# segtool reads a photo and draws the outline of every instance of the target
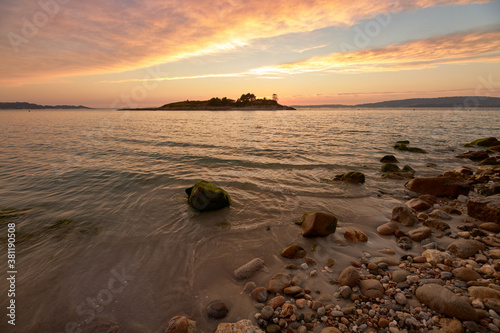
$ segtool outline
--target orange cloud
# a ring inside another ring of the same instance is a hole
[[[272,37],[295,32],[304,32],[331,26],[348,26],[375,15],[438,5],[484,3],[490,0],[422,0],[409,1],[292,0],[255,0],[251,1],[237,0],[215,0],[210,2],[199,0],[153,0],[138,3],[132,0],[112,2],[93,0],[82,1],[54,0],[19,0],[14,2],[0,1],[0,30],[5,37],[0,40],[0,69],[2,73],[1,86],[51,81],[58,77],[99,74],[126,71],[193,56],[226,51],[244,45],[253,39]],[[40,3],[51,4],[43,7]]]
[[[271,75],[284,74],[293,74],[322,71],[349,72],[366,72],[409,69],[415,69],[433,67],[439,64],[475,62],[500,62],[500,30],[462,33],[413,41],[397,45],[390,45],[378,48],[344,53],[337,53],[321,57],[317,57],[304,61],[260,68],[250,71],[256,74],[267,74]]]

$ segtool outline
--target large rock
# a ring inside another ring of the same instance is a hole
[[[414,216],[412,211],[408,206],[404,205],[399,205],[395,207],[394,206],[392,213],[392,220],[397,221],[404,225],[405,226],[412,226],[420,221]]]
[[[269,292],[280,293],[287,287],[291,285],[292,279],[288,274],[280,273],[276,273],[276,274],[272,276],[268,283],[266,288]]]
[[[195,330],[196,323],[186,317],[182,316],[175,316],[170,320],[165,328],[164,333],[193,333]]]
[[[253,325],[251,321],[248,319],[244,319],[234,323],[223,323],[219,324],[215,332],[216,333],[264,333],[264,331],[258,327]]]
[[[385,163],[400,163],[394,155],[384,155],[380,160],[380,162]]]
[[[302,236],[307,237],[315,237],[328,236],[336,231],[337,223],[338,219],[334,215],[321,212],[308,213],[303,219],[303,222],[301,226]]]
[[[356,184],[363,184],[365,181],[365,176],[362,172],[351,171],[346,173],[338,175],[333,179],[336,181],[341,181]]]
[[[484,151],[467,151],[456,156],[456,158],[460,158],[469,159],[473,161],[481,161],[486,159],[490,156]]]
[[[379,281],[375,279],[365,279],[367,280],[362,280],[359,284],[362,295],[370,299],[383,298],[384,294],[384,288],[380,282],[381,281]]]
[[[425,194],[430,194],[439,197],[456,197],[460,195],[467,195],[469,192],[469,186],[465,183],[456,179],[448,177],[421,177],[419,178],[415,178],[409,181],[405,184],[406,188],[414,192]]]
[[[496,194],[488,197],[481,197],[471,196],[467,204],[467,214],[470,216],[486,222],[491,222],[500,223],[500,194]]]
[[[432,234],[432,232],[430,228],[424,226],[409,231],[408,234],[409,237],[414,241],[420,242],[421,241],[425,239],[430,237]]]
[[[352,287],[356,286],[359,282],[359,274],[358,269],[352,266],[347,266],[341,273],[338,279],[338,284],[341,286],[348,286],[352,288]]]
[[[474,240],[459,239],[449,244],[446,250],[451,253],[461,258],[466,259],[473,256],[480,250],[484,250],[485,248],[484,244]]]
[[[485,147],[491,147],[495,146],[500,145],[500,141],[497,138],[493,137],[487,137],[489,138],[484,138],[475,140],[468,144],[469,145],[475,145]]]
[[[188,203],[195,209],[199,211],[207,211],[220,209],[228,206],[232,203],[230,197],[227,192],[212,183],[204,181],[200,181],[193,186],[185,190],[188,195]]]
[[[404,151],[406,151],[418,153],[425,153],[427,152],[423,149],[415,147],[408,147],[409,141],[399,141],[394,145],[394,149]]]
[[[419,301],[433,309],[445,315],[466,321],[478,321],[478,315],[472,306],[468,302],[466,298],[457,295],[445,287],[435,284],[427,284],[420,287],[416,290],[416,295]]]

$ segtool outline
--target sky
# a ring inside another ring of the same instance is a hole
[[[403,1],[343,0],[150,0],[146,1],[132,0],[0,0],[0,102],[24,101],[40,104],[70,104],[101,108],[161,106],[166,103],[184,100],[201,100],[217,97],[237,98],[244,93],[253,93],[258,97],[269,97],[277,93],[281,105],[356,104],[398,99],[449,96],[500,96],[500,1],[476,0],[407,0]]]

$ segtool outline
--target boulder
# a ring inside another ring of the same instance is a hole
[[[383,298],[384,294],[384,288],[380,282],[381,281],[379,281],[375,279],[365,279],[367,280],[362,280],[359,284],[362,295],[370,299]]]
[[[478,321],[478,315],[473,307],[468,302],[466,298],[458,296],[455,293],[443,286],[435,284],[426,284],[416,289],[416,295],[418,300],[433,309],[441,313],[450,317],[454,317],[461,320],[470,321]]]
[[[394,155],[384,155],[380,160],[380,162],[385,163],[400,163]]]
[[[495,166],[500,164],[500,159],[497,155],[496,157],[492,157],[481,160],[478,164],[478,166],[489,165]]]
[[[351,227],[347,228],[345,228],[344,238],[352,242],[365,242],[369,241],[367,236],[364,232],[357,228]]]
[[[479,225],[480,228],[491,232],[498,233],[500,232],[500,224],[492,222],[484,222]]]
[[[188,195],[188,203],[195,209],[199,211],[207,211],[220,209],[229,206],[231,202],[230,196],[222,189],[218,187],[212,183],[204,181],[200,181],[193,186],[185,190]]]
[[[314,212],[306,215],[303,222],[301,226],[302,234],[303,237],[315,237],[328,236],[336,231],[337,223],[338,219],[335,215],[319,212]]]
[[[391,163],[386,163],[381,167],[381,171],[385,173],[395,173],[400,172],[402,171],[400,167],[398,165]]]
[[[432,230],[429,228],[424,226],[409,231],[408,233],[408,237],[414,241],[420,242],[421,241],[425,239],[430,237],[432,234]]]
[[[456,197],[460,195],[467,195],[469,192],[469,186],[465,183],[456,179],[448,177],[421,177],[419,178],[415,178],[409,181],[405,184],[406,188],[414,192],[425,194],[430,194],[439,197]]]
[[[481,161],[486,159],[489,158],[489,154],[484,151],[467,151],[465,152],[460,154],[456,156],[456,158],[471,159],[469,160],[476,161]]]
[[[491,147],[495,146],[500,145],[500,142],[497,138],[493,137],[487,137],[489,138],[484,138],[475,140],[468,144],[469,145],[475,145],[483,147]]]
[[[227,306],[223,301],[218,300],[212,302],[208,304],[206,309],[208,317],[214,319],[220,319],[224,318],[227,314],[229,310]]]
[[[290,259],[299,259],[305,257],[307,253],[306,250],[299,245],[298,244],[294,244],[289,246],[282,250],[281,255],[282,257]]]
[[[195,322],[183,316],[175,316],[168,322],[166,327],[165,328],[164,333],[194,333],[196,324]]]
[[[439,322],[440,325],[442,329],[445,333],[463,333],[464,329],[461,322],[460,321],[456,319],[446,318],[441,318]]]
[[[474,240],[459,239],[449,244],[446,250],[451,253],[461,258],[466,259],[473,256],[480,250],[484,250],[485,248],[484,244]]]
[[[352,288],[353,287],[357,285],[359,281],[359,274],[358,269],[352,266],[347,266],[341,273],[338,279],[338,284],[342,286],[348,286]]]
[[[264,331],[258,327],[253,325],[251,321],[248,319],[244,319],[234,323],[223,323],[219,324],[215,332],[216,333],[264,333]]]
[[[392,220],[399,222],[405,226],[412,226],[420,221],[414,216],[412,211],[408,206],[404,205],[399,205],[395,207],[394,206],[392,213]]]
[[[334,178],[335,181],[339,181],[351,183],[356,184],[363,184],[365,181],[365,176],[362,172],[351,171],[346,173],[338,175]]]
[[[497,194],[487,197],[471,196],[467,204],[467,214],[472,217],[476,218],[482,221],[500,223],[500,194]]]
[[[276,274],[272,276],[268,283],[266,288],[269,292],[280,293],[287,287],[291,285],[292,279],[288,274],[280,273],[276,273]]]
[[[404,282],[406,281],[406,277],[411,274],[410,273],[410,272],[404,269],[399,269],[392,272],[392,280],[397,283]]]

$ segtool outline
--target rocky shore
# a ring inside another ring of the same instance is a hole
[[[216,333],[242,332],[293,333],[319,332],[326,333],[353,332],[385,332],[398,333],[421,332],[500,332],[500,142],[493,137],[474,141],[466,146],[474,149],[457,156],[480,162],[476,169],[461,167],[433,177],[412,178],[414,173],[396,171],[395,179],[410,180],[400,184],[408,190],[408,201],[395,206],[390,219],[372,227],[379,236],[393,240],[393,247],[363,252],[363,256],[351,261],[350,266],[336,267],[335,258],[317,257],[315,247],[307,248],[300,244],[291,244],[278,253],[270,255],[282,257],[283,269],[274,272],[266,271],[266,258],[255,258],[241,267],[234,267],[234,281],[242,286],[242,296],[253,299],[255,309],[252,314],[241,314],[242,320],[235,323],[224,323],[223,319],[230,310],[223,299],[208,304],[206,310],[208,317],[219,322]],[[332,212],[306,212],[302,217],[297,218],[297,232],[306,237],[328,238],[342,224]],[[196,329],[196,319],[178,316],[171,319],[165,327],[164,333],[206,332],[202,327]],[[353,245],[369,242],[368,231],[346,226],[343,230],[345,243]],[[351,183],[363,183],[365,178],[359,174],[348,173],[338,176],[333,180]],[[327,283],[332,287],[328,293],[315,289],[314,284]],[[266,274],[267,284],[256,284],[254,277]],[[203,208],[209,205],[207,199],[215,196],[202,191]],[[396,158],[386,158],[381,162],[397,162]],[[193,195],[189,190],[190,201]],[[401,251],[408,253],[401,256]]]

